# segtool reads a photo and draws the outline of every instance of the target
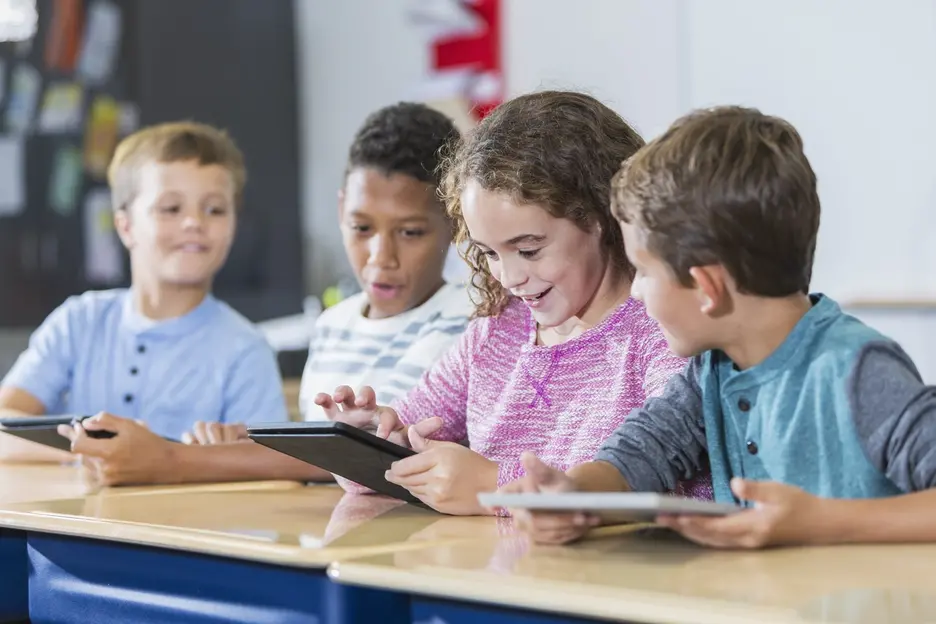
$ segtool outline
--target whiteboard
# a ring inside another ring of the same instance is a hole
[[[720,104],[745,104],[789,119],[803,135],[806,151],[818,176],[823,212],[813,287],[840,299],[932,297],[936,290],[936,2],[905,0],[757,0],[689,0],[681,5],[686,14],[686,56],[689,102],[692,107]]]

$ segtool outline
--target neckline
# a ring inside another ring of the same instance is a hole
[[[525,306],[527,332],[528,336],[526,344],[527,349],[542,352],[574,350],[591,343],[596,339],[606,334],[608,330],[619,324],[624,317],[629,313],[632,306],[636,304],[634,297],[628,296],[626,300],[620,304],[600,322],[574,338],[555,345],[541,345],[536,342],[538,326],[533,317],[532,311]],[[517,305],[524,305],[520,301]]]

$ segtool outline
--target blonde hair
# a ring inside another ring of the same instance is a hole
[[[108,181],[111,189],[114,210],[125,210],[134,199],[138,190],[138,173],[141,166],[149,162],[167,163],[194,160],[201,166],[220,165],[230,172],[234,185],[236,206],[240,207],[246,178],[246,171],[242,153],[226,132],[206,124],[191,122],[171,122],[147,127],[126,137],[117,147],[108,169]]]

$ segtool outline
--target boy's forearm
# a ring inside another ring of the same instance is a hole
[[[602,461],[592,461],[574,467],[567,471],[567,475],[574,480],[578,490],[594,492],[626,492],[631,490],[625,478],[612,464]]]
[[[881,543],[936,542],[936,488],[895,497],[876,499],[822,499],[824,521],[811,528],[811,542],[828,544],[837,543]]]
[[[206,446],[174,444],[174,460],[167,474],[167,480],[177,483],[265,480],[332,481],[332,476],[328,472],[297,459],[252,442],[244,442]]]

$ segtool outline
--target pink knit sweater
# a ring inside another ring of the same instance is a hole
[[[498,486],[523,476],[519,458],[523,451],[530,451],[560,471],[593,459],[600,445],[633,409],[641,406],[646,398],[659,394],[671,375],[685,367],[687,361],[672,354],[657,323],[648,317],[642,303],[630,298],[598,325],[568,342],[553,346],[536,346],[536,325],[528,308],[516,299],[498,316],[473,320],[457,344],[424,375],[419,384],[393,406],[405,424],[412,424],[430,416],[442,416],[445,425],[434,439],[457,442],[468,439],[471,449],[500,464]],[[707,478],[680,488],[681,493],[700,498],[712,498]]]

